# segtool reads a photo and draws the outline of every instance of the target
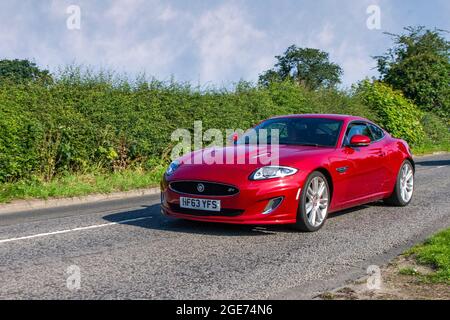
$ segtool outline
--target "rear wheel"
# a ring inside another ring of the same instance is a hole
[[[384,201],[387,203],[396,206],[404,206],[408,205],[411,201],[413,193],[414,187],[414,170],[412,165],[409,160],[405,160],[402,165],[399,171],[396,182],[394,190],[391,196]]]
[[[323,225],[327,217],[330,198],[330,190],[327,179],[321,172],[315,171],[308,178],[301,193],[300,201],[297,216],[297,221],[294,227],[299,230],[309,232],[313,232],[319,230]]]

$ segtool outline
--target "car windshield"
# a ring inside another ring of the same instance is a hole
[[[271,144],[302,145],[333,147],[336,145],[343,121],[323,118],[289,117],[291,118],[279,118],[266,120],[247,132],[235,142],[238,144]]]

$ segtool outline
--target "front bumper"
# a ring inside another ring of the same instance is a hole
[[[161,210],[163,214],[168,216],[190,220],[236,224],[249,224],[253,225],[264,224],[292,224],[296,222],[298,206],[298,200],[304,180],[300,172],[295,175],[281,179],[277,179],[261,181],[246,181],[240,185],[236,185],[239,189],[239,193],[231,196],[210,196],[188,195],[176,192],[169,188],[169,183],[174,181],[167,181],[164,177],[161,183]],[[180,196],[195,198],[221,200],[221,208],[223,209],[221,213],[206,212],[198,210],[187,210],[179,207],[180,201]],[[277,198],[283,196],[283,200],[276,209],[267,214],[263,214],[264,210],[271,199]],[[209,181],[212,182],[221,182],[217,181]]]

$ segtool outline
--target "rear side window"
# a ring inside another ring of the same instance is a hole
[[[375,142],[383,138],[384,137],[384,133],[382,129],[375,125],[371,124],[369,124],[370,129],[372,133]]]

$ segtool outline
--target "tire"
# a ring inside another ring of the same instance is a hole
[[[413,194],[414,188],[414,169],[412,164],[410,160],[405,160],[402,164],[397,175],[397,177],[393,193],[388,198],[384,199],[384,202],[390,205],[397,206],[401,207],[406,206],[411,202]],[[408,177],[404,175],[406,169]],[[410,179],[406,179],[409,177],[409,173],[411,173]]]
[[[295,229],[306,232],[314,232],[318,230],[323,226],[328,215],[328,211],[330,200],[330,189],[327,178],[320,172],[315,171],[308,176],[308,177],[301,193],[298,209],[296,223],[294,226]],[[322,182],[324,188],[322,192]],[[317,189],[315,184],[317,181]]]

